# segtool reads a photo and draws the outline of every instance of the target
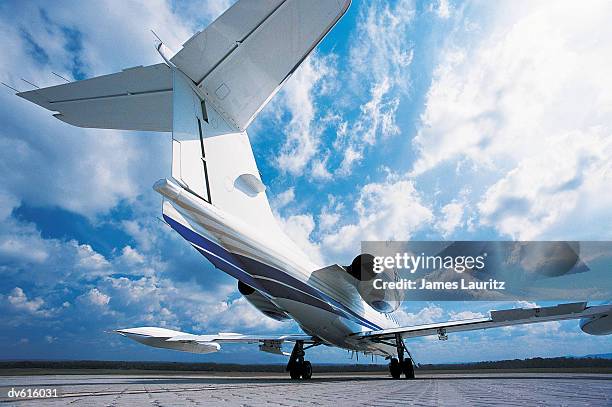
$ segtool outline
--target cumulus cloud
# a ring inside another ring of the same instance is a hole
[[[501,233],[517,239],[552,238],[602,238],[610,233],[595,225],[587,229],[579,227],[588,218],[609,224],[610,195],[605,193],[611,180],[610,141],[612,114],[612,81],[603,68],[609,65],[612,46],[609,42],[594,40],[592,27],[598,27],[597,37],[612,37],[612,28],[605,22],[612,14],[612,8],[608,2],[595,2],[589,7],[579,7],[575,3],[560,1],[551,6],[529,2],[519,2],[510,6],[499,5],[484,33],[476,38],[461,30],[455,31],[443,52],[426,99],[425,110],[421,117],[422,124],[414,141],[418,154],[412,174],[417,176],[449,164],[457,164],[457,178],[469,172],[473,184],[484,191],[482,199],[476,203],[480,215],[479,224],[494,227]]]
[[[8,92],[1,92],[0,99],[4,107],[0,116],[3,125],[0,135],[3,154],[0,161],[0,168],[7,176],[7,182],[1,187],[2,193],[11,197],[14,204],[26,202],[32,205],[46,205],[57,206],[92,217],[109,210],[123,200],[132,200],[155,180],[155,174],[164,174],[161,170],[169,155],[166,138],[139,140],[133,135],[112,131],[78,129],[59,122],[47,111],[18,98]],[[46,7],[45,3],[28,2],[15,7],[5,4],[0,17],[0,31],[11,56],[0,61],[0,78],[23,90],[29,88],[18,78],[23,77],[41,86],[54,85],[61,81],[50,72],[59,72],[63,77],[79,79],[112,72],[131,66],[159,62],[152,45],[151,27],[159,32],[169,31],[163,38],[178,44],[188,38],[192,30],[176,17],[168,3],[161,1],[144,5],[138,2],[118,3],[112,1],[84,4],[77,7]]]
[[[429,304],[415,312],[409,312],[405,309],[410,307],[403,307],[394,312],[394,316],[402,326],[411,326],[430,323],[439,322],[445,315],[444,309],[437,305],[433,304]]]
[[[329,230],[335,226],[339,222],[341,217],[339,213],[327,212],[329,211],[325,210],[320,213],[319,218],[319,226],[320,230],[325,231]]]
[[[443,206],[441,210],[441,216],[438,217],[434,227],[446,238],[451,235],[457,228],[461,226],[464,214],[464,204],[455,201],[450,203]]]
[[[283,88],[278,103],[282,104],[291,117],[288,124],[284,127],[285,141],[276,160],[278,167],[284,172],[294,175],[301,174],[317,155],[321,140],[321,134],[324,129],[314,120],[317,116],[317,109],[315,101],[315,96],[328,91],[332,87],[328,83],[334,79],[336,71],[334,67],[335,59],[334,54],[325,56],[314,54],[309,57],[304,62],[286,83]],[[317,169],[317,175],[324,174],[323,168]],[[321,166],[322,162],[318,161],[317,166]]]
[[[294,243],[298,245],[311,260],[316,264],[321,266],[325,263],[321,251],[320,244],[313,242],[312,235],[315,228],[315,222],[313,216],[310,214],[295,214],[284,218],[280,217],[280,225],[284,231]]]
[[[44,300],[39,297],[29,299],[21,287],[15,287],[7,297],[7,301],[14,309],[18,311],[27,313],[31,315],[37,316],[41,316],[45,317],[50,315],[50,311],[43,308],[45,304]]]
[[[17,283],[45,287],[49,287],[56,284],[63,284],[70,287],[77,285],[80,281],[91,280],[110,274],[113,270],[111,263],[88,244],[80,244],[74,240],[63,241],[58,239],[44,238],[33,224],[19,221],[11,217],[3,222],[3,227],[0,233],[0,252],[3,274]]]
[[[123,248],[121,255],[121,260],[127,264],[132,266],[142,264],[145,262],[145,257],[137,250],[128,245]]]
[[[275,197],[271,204],[276,211],[280,210],[285,207],[291,203],[295,200],[295,187],[290,187],[290,188],[279,194],[275,196]]]
[[[20,239],[14,236],[4,236],[0,243],[0,255],[6,260],[11,259],[28,260],[32,263],[36,263],[40,264],[48,259],[48,253],[44,248],[39,245],[34,247],[30,246],[27,239]]]
[[[239,327],[246,329],[277,330],[281,328],[286,328],[291,324],[286,321],[276,321],[264,315],[248,302],[244,297],[240,297],[240,298],[230,301],[222,303],[224,308],[217,317],[227,319],[226,326]]]
[[[368,88],[364,90],[368,99],[360,105],[358,117],[346,132],[339,132],[335,147],[342,147],[343,157],[338,170],[339,175],[348,175],[354,166],[363,159],[366,147],[374,145],[379,139],[400,134],[400,129],[396,122],[396,116],[401,97],[407,89],[408,81],[408,68],[413,58],[413,53],[408,40],[407,31],[415,15],[414,3],[401,0],[394,4],[386,2],[371,2],[359,17],[357,30],[350,51],[350,64],[353,87],[358,89],[369,83]]]
[[[332,255],[342,254],[346,259],[359,253],[361,240],[408,240],[416,230],[431,222],[433,217],[432,211],[422,200],[412,181],[408,178],[394,174],[389,174],[383,181],[366,184],[360,190],[353,209],[357,218],[355,222],[341,224],[333,231],[324,235],[321,240],[322,246]]]
[[[111,298],[111,297],[101,292],[97,288],[93,288],[86,293],[79,297],[80,299],[89,303],[96,306],[102,307],[107,306]]]
[[[483,313],[479,312],[470,311],[466,310],[466,311],[455,312],[451,311],[449,313],[449,320],[464,320],[471,319],[484,318],[485,316]]]
[[[450,17],[451,13],[451,7],[449,3],[449,0],[438,0],[438,3],[436,9],[435,7],[435,12],[438,17],[442,19],[447,19]]]

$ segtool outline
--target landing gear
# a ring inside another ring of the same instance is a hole
[[[310,362],[303,359],[305,355],[304,349],[304,345],[303,341],[296,341],[296,342],[288,362],[286,369],[290,374],[291,379],[296,380],[301,378],[308,381],[312,376],[312,366]]]
[[[409,358],[404,360],[402,365],[401,367],[402,372],[405,376],[406,379],[414,379],[415,377],[414,368],[412,360]]]
[[[302,378],[306,380],[311,378],[312,376],[312,366],[310,362],[308,361],[304,361],[302,365]]]
[[[393,379],[399,379],[401,376],[402,370],[399,362],[397,358],[392,358],[389,364],[389,368],[391,375]]]
[[[400,335],[396,333],[396,343],[398,358],[392,358],[389,364],[389,368],[391,375],[394,379],[400,379],[402,372],[406,379],[415,379],[414,368],[413,363],[410,357],[404,359],[404,353],[406,349],[402,339]]]

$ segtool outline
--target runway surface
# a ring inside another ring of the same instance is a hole
[[[570,405],[575,406],[612,406],[612,375],[570,374],[450,374],[422,375],[415,380],[392,380],[380,375],[321,375],[308,381],[292,381],[278,375],[235,376],[207,375],[74,375],[0,376],[0,386],[3,392],[0,396],[0,405],[73,406],[231,406],[292,406],[296,405],[367,406],[396,406],[400,405],[443,406],[499,405],[510,406]],[[11,389],[34,388],[57,389],[58,398],[19,401],[7,398],[7,392]]]

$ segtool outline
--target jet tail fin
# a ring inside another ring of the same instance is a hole
[[[214,107],[208,104],[193,82],[177,69],[174,69],[173,92],[172,178],[183,187],[221,210],[242,219],[253,228],[269,231],[274,234],[283,235],[274,217],[265,192],[266,188],[261,179],[247,133],[234,128],[223,119]]]

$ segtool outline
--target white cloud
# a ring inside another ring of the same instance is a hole
[[[400,325],[405,326],[411,326],[424,324],[438,322],[444,317],[445,313],[444,309],[437,305],[431,304],[420,309],[416,312],[407,312],[406,307],[402,307],[393,313],[393,316],[396,317]]]
[[[21,222],[11,217],[2,222],[3,227],[0,233],[0,255],[4,275],[21,285],[29,286],[50,287],[60,283],[67,287],[72,287],[84,280],[92,280],[112,273],[114,267],[108,260],[89,245],[80,244],[74,240],[63,241],[58,239],[43,238],[33,224]]]
[[[318,219],[319,221],[319,229],[323,231],[329,230],[337,224],[340,220],[340,214],[336,213],[331,213],[326,210],[321,212]]]
[[[45,304],[43,299],[39,297],[29,299],[23,290],[19,287],[15,287],[7,297],[8,302],[15,310],[38,316],[46,316],[50,315],[50,311],[42,308]]]
[[[147,219],[141,219],[135,220],[125,220],[120,223],[122,227],[137,243],[141,249],[147,251],[151,250],[158,239],[158,234],[153,232],[151,222]]]
[[[449,320],[463,320],[480,318],[484,318],[485,316],[483,313],[470,311],[466,310],[466,311],[455,312],[451,311],[449,313]]]
[[[442,207],[441,212],[442,212],[441,217],[439,217],[435,224],[435,228],[446,238],[451,235],[461,225],[464,214],[464,205],[459,202],[454,201]]]
[[[282,103],[292,117],[283,130],[286,135],[286,139],[276,160],[278,167],[283,171],[293,175],[297,175],[303,172],[313,158],[317,157],[320,144],[320,138],[323,128],[315,122],[317,111],[315,100],[315,95],[325,92],[332,86],[328,84],[334,77],[336,72],[334,67],[335,59],[333,55],[322,56],[315,54],[307,58],[293,75],[285,84],[281,93],[279,101],[274,103]],[[317,172],[319,176],[322,172],[320,168]],[[321,160],[317,164],[321,166]]]
[[[288,325],[288,323],[283,321],[277,321],[266,316],[249,303],[244,297],[228,302],[223,303],[226,307],[222,312],[222,318],[226,319],[226,326],[239,327],[243,329],[251,329],[255,328],[263,330],[275,330]]]
[[[98,253],[94,251],[90,245],[84,244],[79,244],[74,241],[71,242],[74,247],[76,251],[76,255],[77,259],[76,264],[81,269],[95,273],[101,271],[105,271],[110,267],[110,263],[106,259],[105,257]]]
[[[272,205],[275,210],[278,211],[285,207],[291,203],[295,200],[295,187],[290,187],[290,188],[275,196],[273,202],[272,200]]]
[[[409,24],[413,21],[416,11],[412,1],[400,0],[393,5],[386,2],[372,2],[367,5],[359,17],[357,29],[355,36],[356,40],[350,50],[350,57],[352,70],[355,74],[354,80],[359,81],[363,75],[374,80],[373,86],[378,86],[387,78],[393,81],[406,81],[401,77],[405,68],[412,62],[412,52],[408,44],[408,39],[406,35]]]
[[[327,155],[322,159],[313,159],[311,167],[311,175],[313,179],[318,180],[322,180],[327,181],[332,179],[332,173],[328,169],[328,163],[329,155]]]
[[[510,6],[498,3],[489,23],[488,30],[475,38],[461,30],[454,32],[442,54],[426,99],[426,108],[421,117],[422,124],[413,143],[419,152],[411,174],[418,175],[458,162],[456,177],[484,192],[480,201],[471,203],[480,210],[480,224],[494,227],[503,234],[516,239],[551,238],[603,238],[611,233],[600,225],[612,222],[609,210],[612,200],[607,192],[611,179],[612,80],[605,70],[612,62],[612,43],[594,39],[612,37],[612,26],[606,23],[612,16],[612,5],[608,2],[592,2],[589,7],[582,7],[570,1],[559,1],[551,5],[531,2],[517,2]],[[587,219],[597,219],[596,225]]]
[[[50,335],[46,335],[44,338],[47,343],[54,343],[59,338]]]
[[[143,264],[145,261],[145,257],[137,250],[128,245],[123,248],[121,256],[121,260],[125,262],[126,264],[131,266]]]
[[[547,322],[512,326],[504,327],[501,329],[508,333],[512,333],[514,335],[526,335],[532,337],[536,337],[539,335],[551,335],[558,334],[562,324],[558,321],[550,321],[552,322]]]
[[[349,175],[354,165],[363,160],[365,148],[373,145],[380,139],[400,134],[400,130],[396,122],[396,116],[401,97],[407,89],[408,81],[408,66],[412,63],[413,53],[408,40],[407,31],[415,15],[414,3],[401,0],[394,5],[384,2],[371,2],[359,17],[357,30],[350,49],[351,85],[357,89],[363,88],[365,82],[370,85],[365,90],[368,100],[360,105],[360,114],[347,132],[339,132],[335,145],[343,150],[343,159],[337,172],[341,175]]]
[[[319,244],[312,241],[311,236],[315,228],[315,224],[313,216],[310,214],[296,214],[284,218],[280,218],[280,225],[284,231],[294,243],[304,251],[315,264],[322,265],[325,263],[322,256]]]
[[[356,202],[353,209],[358,218],[355,222],[339,225],[336,229],[322,237],[321,246],[332,255],[342,254],[346,259],[359,253],[361,240],[408,240],[416,230],[431,222],[433,217],[431,209],[424,204],[412,181],[407,178],[389,174],[385,180],[367,184],[361,188]]]
[[[48,259],[49,255],[45,249],[39,245],[33,247],[27,243],[32,242],[28,239],[21,239],[15,236],[2,236],[0,239],[0,255],[5,259],[15,259],[26,260],[31,262],[40,264],[44,262]]]
[[[451,13],[451,7],[449,3],[449,0],[438,0],[438,6],[436,9],[436,14],[439,18],[443,19],[447,19],[450,17]]]
[[[339,168],[338,173],[342,175],[349,175],[355,163],[358,163],[363,157],[363,152],[360,147],[351,145],[346,147],[343,153],[343,158]]]
[[[80,296],[79,298],[95,306],[102,307],[107,306],[111,298],[111,297],[101,292],[97,288],[93,288],[86,293]]]
[[[557,136],[557,143],[551,145],[544,154],[523,159],[516,167],[488,189],[478,206],[484,224],[494,225],[500,232],[522,240],[544,237],[602,238],[606,236],[612,236],[605,226],[612,223],[612,214],[609,209],[612,205],[612,198],[606,192],[612,184],[612,162],[609,158],[612,153],[612,132],[599,128]],[[588,219],[598,219],[593,225]],[[589,227],[583,228],[586,223]]]

